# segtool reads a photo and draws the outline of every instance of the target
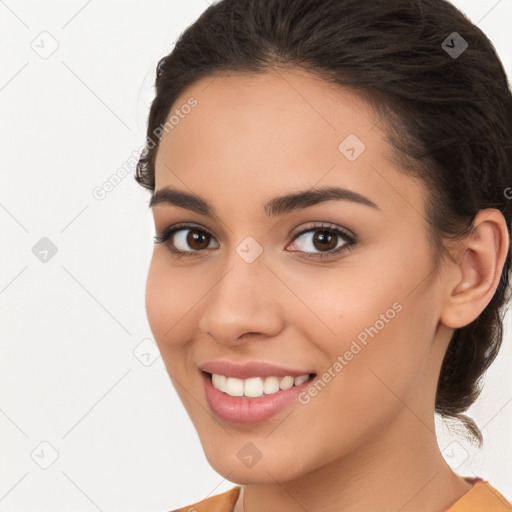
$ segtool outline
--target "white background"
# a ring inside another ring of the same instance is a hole
[[[206,461],[196,433],[173,388],[153,342],[144,306],[145,280],[152,250],[153,224],[148,206],[149,194],[133,180],[134,164],[143,145],[156,62],[169,51],[180,33],[208,6],[205,0],[132,2],[88,0],[46,1],[1,0],[0,5],[0,89],[1,151],[0,228],[2,247],[0,282],[1,319],[0,396],[0,509],[4,511],[168,511],[229,489],[234,485],[214,472]],[[440,446],[458,474],[488,478],[507,497],[512,499],[512,376],[511,320],[508,314],[505,347],[487,377],[485,391],[470,411],[485,434],[484,448],[478,452],[460,439],[440,433]],[[512,79],[512,0],[460,0],[453,2],[487,33]],[[101,201],[92,192],[125,164],[130,174]],[[46,262],[39,261],[31,249],[45,236],[57,247],[57,253]],[[53,45],[59,47],[48,57]]]

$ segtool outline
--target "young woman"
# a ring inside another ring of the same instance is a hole
[[[488,480],[456,474],[445,461],[435,437],[434,413],[463,422],[469,435],[480,443],[483,435],[465,412],[480,394],[479,380],[494,359],[502,341],[503,315],[510,296],[509,280],[512,203],[512,97],[503,68],[488,38],[446,0],[223,0],[210,6],[180,37],[171,53],[158,63],[155,98],[149,115],[147,145],[137,168],[136,180],[149,190],[157,235],[147,281],[146,302],[148,319],[170,377],[198,433],[207,460],[218,473],[239,486],[180,510],[185,511],[316,511],[371,512],[511,511],[512,505]]]

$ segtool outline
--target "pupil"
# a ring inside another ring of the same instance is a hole
[[[315,247],[318,249],[327,249],[327,250],[335,248],[336,244],[337,243],[332,244],[332,242],[330,247],[328,244],[334,240],[335,236],[329,232],[323,231],[324,232],[319,232],[319,235],[315,237],[314,242],[320,241],[320,247]],[[327,242],[327,245],[326,244],[325,242]]]
[[[195,244],[197,244],[201,245],[201,237],[203,240],[203,244],[206,237],[204,233],[202,233],[190,231],[188,236],[187,238],[187,242],[189,246],[196,250],[200,250],[204,248],[195,246]]]

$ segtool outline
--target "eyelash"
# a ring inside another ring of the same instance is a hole
[[[319,223],[304,229],[294,235],[292,242],[304,234],[313,231],[320,231],[340,236],[346,243],[338,248],[327,252],[309,253],[301,251],[291,251],[294,252],[302,252],[306,258],[316,258],[321,259],[333,256],[343,251],[350,251],[356,246],[358,241],[356,237],[345,230],[327,223]],[[154,242],[159,244],[168,242],[176,232],[189,229],[208,236],[213,237],[208,231],[195,225],[187,224],[177,224],[166,228],[162,233],[157,233],[154,237]],[[207,248],[200,251],[181,251],[174,248],[171,244],[167,244],[167,249],[177,257],[196,257],[199,252],[207,252]]]

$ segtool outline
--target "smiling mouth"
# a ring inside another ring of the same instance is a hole
[[[295,387],[301,386],[308,383],[316,376],[316,373],[311,373],[298,376],[277,376],[255,377],[241,379],[218,374],[214,374],[203,371],[202,373],[206,375],[212,384],[214,388],[233,397],[252,398],[256,398],[277,393]]]

